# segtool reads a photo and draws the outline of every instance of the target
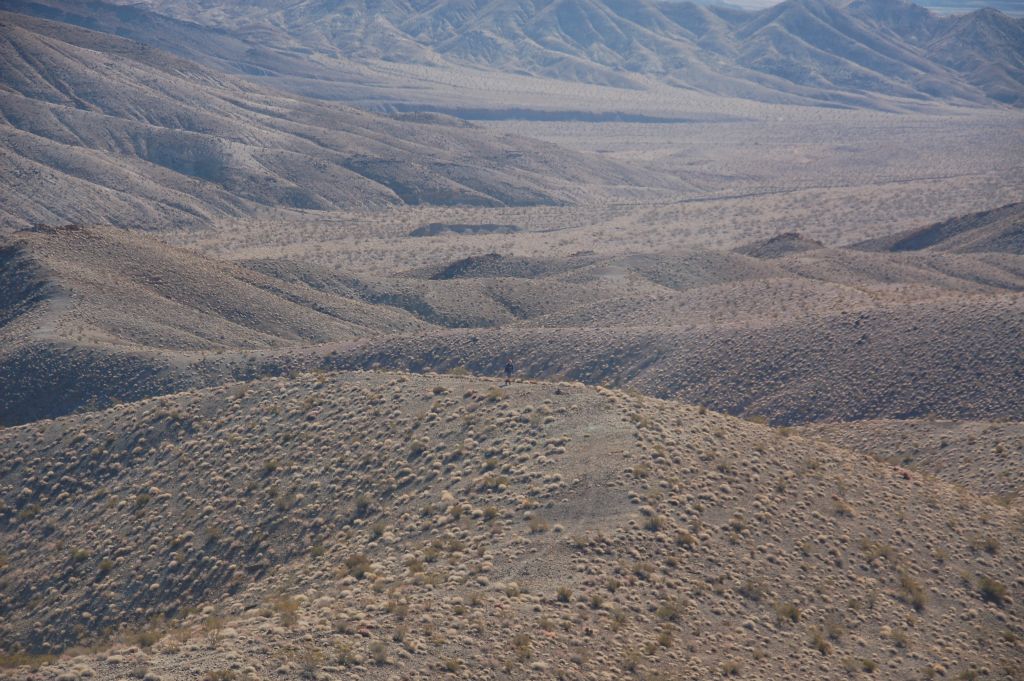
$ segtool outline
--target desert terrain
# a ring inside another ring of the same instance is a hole
[[[364,372],[270,379],[147,400],[98,413],[8,429],[1,436],[14,464],[3,478],[4,490],[15,490],[5,532],[4,640],[30,642],[39,650],[72,648],[59,662],[42,666],[34,678],[436,678],[706,678],[710,676],[834,678],[871,674],[894,678],[1018,674],[1021,512],[934,479],[911,475],[857,453],[698,408],[575,383],[520,383],[505,389],[494,379]],[[96,646],[94,634],[129,620],[140,623],[121,637]]]
[[[635,0],[202,0],[11,0],[0,5],[0,680],[269,681],[273,679],[1024,679],[1024,21],[1009,3],[795,0],[772,4]]]

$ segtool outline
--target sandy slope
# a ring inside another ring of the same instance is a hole
[[[274,379],[158,398],[108,411],[3,430],[0,527],[4,550],[0,599],[4,642],[34,649],[91,641],[107,626],[150,620],[149,627],[130,627],[108,648],[44,667],[32,678],[217,678],[433,678],[445,672],[468,678],[702,678],[725,673],[751,678],[844,678],[871,670],[875,677],[898,679],[979,672],[1019,679],[1021,520],[1020,513],[855,453],[691,407],[577,384],[518,383],[507,389],[488,379],[369,373]]]

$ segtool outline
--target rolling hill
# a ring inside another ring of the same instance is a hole
[[[1021,519],[1017,511],[856,453],[689,406],[573,383],[519,383],[504,389],[494,380],[380,372],[278,378],[174,395],[0,432],[0,642],[12,661],[37,665],[33,679],[134,678],[186,679],[301,678],[627,678],[777,678],[789,674],[839,680],[862,674],[886,678],[982,673],[1012,679],[1019,670]]]
[[[933,419],[927,420],[912,419],[908,420],[870,420],[855,422],[811,425],[800,430],[806,437],[815,437],[849,449],[870,454],[895,465],[911,468],[979,494],[989,496],[1007,505],[1019,504],[1024,492],[1024,470],[1015,463],[1024,460],[1024,426],[1018,421],[960,421]]]
[[[109,403],[110,399],[129,400],[199,384],[229,380],[221,355],[227,351],[278,349],[406,331],[420,331],[430,326],[400,309],[378,306],[265,277],[251,270],[210,260],[110,228],[40,228],[0,242],[0,280],[4,284],[0,308],[0,372],[4,379],[3,421],[31,419],[33,414],[55,414],[85,404]]]
[[[627,387],[660,397],[677,397],[734,414],[765,417],[777,423],[936,416],[981,419],[1016,417],[1023,399],[1024,259],[1014,252],[875,251],[824,247],[790,234],[737,252],[704,250],[559,257],[474,256],[402,273],[353,274],[284,259],[224,263],[120,231],[92,229],[40,229],[16,235],[4,248],[3,277],[10,284],[3,308],[2,421],[11,424],[197,386],[319,368],[466,371],[494,375],[511,355],[524,375]],[[966,224],[991,220],[984,215],[960,219]],[[1013,206],[990,215],[1012,215]],[[454,234],[425,239],[460,239]]]
[[[903,0],[788,0],[754,12],[709,0],[8,0],[0,3],[0,681],[520,680],[925,679],[1024,681],[1024,208],[1020,192],[1024,168],[1024,21],[992,9],[943,16]]]
[[[980,213],[960,217],[900,234],[859,243],[855,247],[863,250],[918,251],[922,250],[960,252],[1003,252],[1024,255],[1024,204],[1017,203]]]

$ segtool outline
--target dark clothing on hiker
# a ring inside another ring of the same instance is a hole
[[[506,383],[510,383],[512,375],[514,371],[514,366],[510,360],[505,366],[504,370],[506,378]]]

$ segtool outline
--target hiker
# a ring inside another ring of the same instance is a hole
[[[509,359],[504,368],[505,377],[505,385],[510,385],[512,381],[512,376],[514,372],[514,367],[513,363],[511,359]]]

